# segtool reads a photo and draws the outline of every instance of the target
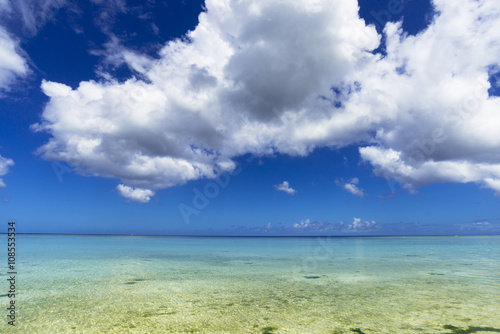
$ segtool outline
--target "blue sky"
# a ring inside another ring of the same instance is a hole
[[[500,98],[499,22],[500,6],[493,0],[427,1],[350,1],[282,1],[124,1],[0,0],[0,102],[1,125],[0,148],[0,220],[16,220],[20,232],[35,233],[198,234],[245,235],[496,234],[500,233]]]

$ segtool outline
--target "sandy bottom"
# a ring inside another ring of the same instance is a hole
[[[143,253],[136,256],[128,255],[105,257],[98,262],[92,257],[68,258],[61,255],[49,260],[39,257],[23,263],[23,274],[19,276],[18,316],[16,329],[18,333],[367,333],[481,333],[500,333],[500,284],[498,263],[487,259],[472,261],[465,259],[458,263],[430,254],[402,254],[390,261],[386,257],[353,258],[348,254],[333,256],[286,256],[280,253],[268,258],[260,254],[247,255],[208,250],[195,256],[172,256]],[[0,331],[9,330],[3,322]]]

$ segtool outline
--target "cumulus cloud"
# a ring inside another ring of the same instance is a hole
[[[5,158],[0,155],[0,176],[6,175],[7,174],[9,170],[9,166],[13,166],[14,164],[13,160],[11,159]],[[4,187],[6,186],[1,177],[0,180],[0,187]]]
[[[284,181],[280,184],[276,185],[274,185],[274,187],[277,191],[281,191],[287,193],[287,194],[292,196],[296,194],[297,192],[298,191],[294,189],[289,186],[289,182],[288,181]]]
[[[362,198],[366,196],[363,189],[358,188],[359,180],[358,178],[352,178],[347,182],[343,182],[343,180],[336,180],[336,184],[348,192],[356,196],[358,196]]]
[[[446,1],[436,0],[434,4],[439,15],[426,31],[416,36],[406,37],[402,34],[399,23],[391,23],[386,26],[388,60],[379,63],[368,73],[368,81],[377,82],[377,97],[387,102],[386,124],[380,124],[370,146],[360,148],[361,157],[374,166],[376,174],[396,180],[411,191],[420,186],[438,182],[474,182],[499,192],[498,181],[500,177],[500,141],[496,134],[500,128],[500,116],[497,111],[500,105],[499,97],[488,95],[489,84],[488,76],[492,68],[498,68],[498,59],[488,52],[498,53],[500,49],[496,32],[500,27],[500,23],[494,18],[500,14],[500,6],[492,1],[462,1],[450,3]],[[483,47],[487,49],[488,55],[478,51]],[[383,79],[379,76],[384,72],[388,75]],[[399,62],[399,71],[393,70]]]
[[[154,195],[154,192],[150,190],[146,189],[134,188],[126,186],[125,186],[121,184],[116,188],[120,195],[133,201],[142,203],[149,202],[150,198],[150,197]]]
[[[18,43],[12,38],[4,28],[0,26],[0,94],[4,91],[8,90],[16,78],[24,76],[28,74],[29,68],[25,59],[20,55]]]
[[[158,54],[158,59],[151,59],[137,52],[119,55],[114,61],[126,64],[141,75],[121,83],[111,77],[102,82],[86,81],[74,90],[62,83],[43,82],[42,89],[50,99],[35,130],[50,132],[51,138],[39,151],[45,159],[67,161],[83,174],[118,178],[124,186],[154,191],[204,177],[213,178],[220,171],[231,171],[236,167],[232,159],[243,154],[263,155],[277,153],[305,156],[316,148],[325,146],[336,148],[354,144],[360,145],[361,158],[373,166],[376,174],[397,181],[411,191],[423,185],[436,182],[476,182],[481,186],[500,191],[500,153],[500,127],[500,98],[488,95],[490,73],[499,67],[500,44],[498,40],[500,5],[494,0],[434,0],[436,16],[430,26],[415,36],[408,36],[402,31],[400,23],[387,23],[384,30],[387,43],[387,56],[370,52],[378,47],[381,39],[374,26],[369,26],[358,16],[358,3],[354,0],[337,0],[334,6],[326,0],[288,2],[264,0],[234,2],[226,0],[207,0],[197,27],[184,38],[167,43]],[[358,195],[365,194],[351,181],[347,190]],[[120,47],[111,40],[110,49]]]

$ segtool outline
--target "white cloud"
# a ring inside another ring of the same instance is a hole
[[[147,55],[143,55],[135,51],[128,49],[122,45],[120,40],[113,34],[109,32],[109,41],[103,44],[104,50],[91,50],[90,53],[97,56],[103,56],[104,64],[116,68],[123,64],[127,65],[129,69],[140,75],[146,74],[152,65],[152,60]],[[106,72],[100,74],[104,77],[110,76]]]
[[[128,198],[133,201],[142,203],[149,202],[151,196],[154,196],[154,192],[150,190],[146,189],[134,188],[126,186],[123,185],[123,184],[119,184],[116,188],[121,196]]]
[[[298,191],[294,189],[289,186],[289,182],[288,181],[284,181],[280,184],[276,185],[274,185],[274,188],[278,191],[282,191],[292,196],[296,194],[297,192]]]
[[[342,221],[334,224],[326,222],[311,221],[310,219],[302,220],[298,223],[296,223],[291,226],[285,226],[284,229],[299,231],[304,232],[320,231],[330,233],[366,233],[376,231],[381,229],[381,226],[377,222],[372,220],[370,221],[359,218],[354,217],[351,224],[347,224]]]
[[[346,226],[343,230],[343,232],[365,232],[374,230],[379,228],[379,227],[375,221],[369,221],[354,217],[352,223]]]
[[[361,157],[375,167],[376,174],[395,179],[408,189],[413,190],[420,186],[438,182],[475,182],[498,192],[500,180],[500,138],[497,134],[500,127],[500,98],[488,95],[488,73],[493,68],[498,69],[499,61],[494,55],[499,53],[498,32],[500,22],[494,18],[500,16],[500,5],[493,1],[462,1],[452,2],[435,0],[436,9],[440,14],[426,31],[416,36],[403,37],[398,24],[389,24],[385,30],[388,36],[388,59],[373,66],[370,71],[364,71],[367,76],[365,82],[375,84],[378,90],[366,93],[364,104],[376,100],[385,102],[385,112],[382,105],[374,107],[374,115],[384,115],[384,120],[375,127],[376,132],[371,145],[360,149]],[[406,74],[400,75],[394,69],[397,64],[406,68]]]
[[[9,170],[9,166],[13,166],[14,164],[13,160],[11,159],[5,158],[0,155],[0,176],[6,175],[7,174]],[[6,186],[1,177],[0,180],[0,187],[4,187]]]
[[[411,192],[415,191],[416,187],[434,183],[445,182],[462,182],[460,183],[474,182],[478,183],[485,187],[493,189],[497,194],[500,193],[500,164],[476,163],[468,160],[444,161],[435,161],[431,159],[415,164],[402,158],[402,153],[391,149],[385,149],[378,147],[371,146],[369,147],[360,148],[361,157],[369,162],[374,166],[374,170],[377,175],[395,179]]]
[[[353,178],[347,182],[343,182],[343,180],[338,180],[337,179],[336,184],[348,192],[354,195],[358,196],[362,198],[366,196],[363,189],[359,188],[358,186],[359,182],[359,178]]]
[[[300,223],[295,223],[293,226],[293,228],[298,229],[305,229],[309,227],[310,227],[311,223],[310,219],[305,219],[307,220],[301,220]]]
[[[302,233],[315,232],[323,232],[328,233],[328,232],[332,233],[339,232],[340,223],[336,224],[328,223],[329,222],[312,221],[309,219],[305,219],[307,220],[302,220],[298,223],[296,223],[291,226],[285,226],[280,228],[276,228],[276,230],[293,231],[298,231]]]
[[[43,82],[42,89],[50,98],[36,129],[50,132],[51,138],[39,151],[45,158],[70,162],[80,173],[118,178],[126,186],[154,190],[181,184],[202,177],[214,178],[218,170],[230,171],[235,168],[232,158],[248,153],[259,155],[277,153],[305,156],[318,146],[338,147],[364,143],[360,151],[362,158],[373,165],[377,174],[394,179],[410,190],[434,182],[474,182],[497,191],[500,178],[500,130],[499,97],[488,97],[488,71],[499,67],[500,44],[498,40],[500,5],[496,0],[433,1],[438,15],[427,29],[416,36],[405,36],[398,23],[388,23],[385,29],[387,37],[387,57],[369,52],[378,46],[381,37],[358,16],[358,3],[353,0],[337,0],[334,6],[327,0],[285,2],[268,0],[234,2],[227,0],[206,0],[207,11],[199,15],[199,25],[182,40],[171,41],[160,51],[157,61],[109,42],[109,49],[122,51],[113,61],[126,64],[148,80],[131,79],[121,84],[110,77],[104,82],[82,82],[76,90],[62,84]],[[351,181],[347,190],[358,195],[365,194]]]
[[[17,77],[27,76],[29,69],[26,61],[19,53],[18,43],[12,39],[4,28],[0,26],[0,95],[2,90],[4,91],[9,89],[9,87]]]

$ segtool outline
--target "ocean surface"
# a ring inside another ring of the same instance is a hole
[[[1,333],[268,333],[477,333],[481,334],[500,333],[500,237],[398,237],[302,238],[147,237],[103,236],[17,235],[16,324],[14,331],[6,322],[8,297],[6,235],[0,235],[0,248],[3,254],[0,290],[2,314]]]

